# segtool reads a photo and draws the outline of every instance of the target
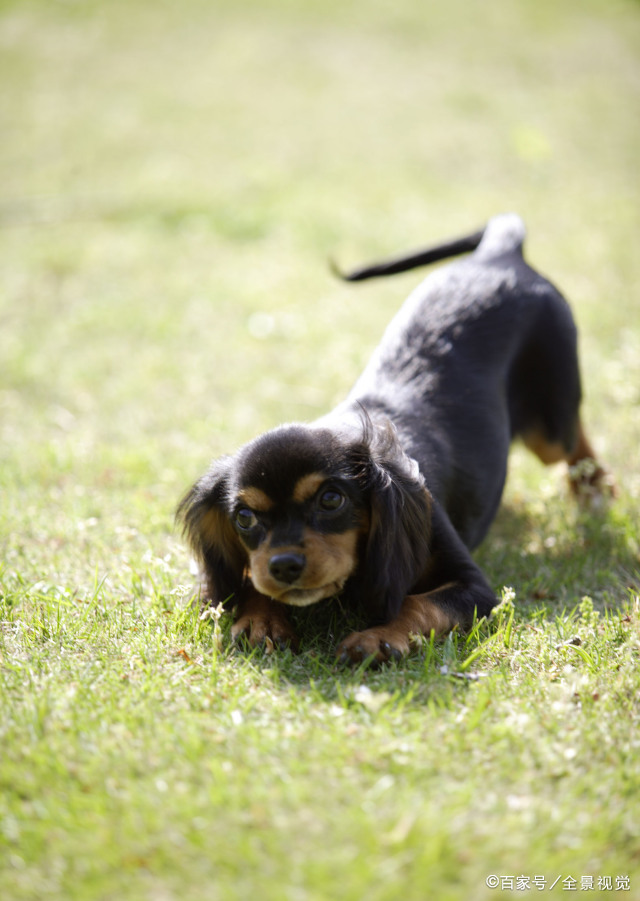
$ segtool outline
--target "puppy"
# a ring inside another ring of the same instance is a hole
[[[523,261],[524,225],[516,215],[493,218],[481,232],[417,254],[359,270],[343,277],[352,281],[394,273],[473,250],[470,256],[433,272],[406,300],[347,399],[328,415],[310,424],[285,424],[251,441],[232,456],[220,458],[183,498],[177,514],[203,571],[207,601],[236,607],[232,636],[244,635],[252,646],[266,641],[298,647],[286,611],[288,606],[304,607],[340,594],[363,609],[369,627],[346,637],[336,649],[340,661],[396,660],[410,650],[413,635],[441,634],[488,615],[498,600],[469,552],[482,541],[496,513],[504,486],[510,442],[519,437],[546,465],[565,460],[577,475],[573,484],[598,488],[605,478],[579,420],[581,393],[575,326],[567,303],[555,288]]]

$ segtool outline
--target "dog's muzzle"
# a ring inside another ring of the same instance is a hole
[[[295,583],[301,576],[306,566],[306,557],[302,554],[289,552],[274,555],[269,562],[269,573],[274,579],[282,584],[291,585]]]

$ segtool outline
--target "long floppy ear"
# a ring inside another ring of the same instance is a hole
[[[223,458],[213,464],[206,474],[189,490],[178,506],[176,518],[181,523],[195,557],[203,568],[206,578],[208,599],[215,605],[228,601],[239,592],[244,582],[247,563],[247,555],[230,523],[226,503],[232,458]]]
[[[359,477],[369,498],[370,520],[368,535],[359,573],[359,589],[363,594],[364,605],[372,619],[382,622],[389,621],[399,612],[402,602],[427,568],[430,554],[429,545],[431,530],[431,496],[425,485],[415,462],[403,452],[391,423],[375,424],[365,421],[363,443],[357,452]]]

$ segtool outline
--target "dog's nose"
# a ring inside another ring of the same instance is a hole
[[[296,581],[301,575],[306,563],[306,559],[304,555],[295,553],[281,553],[273,556],[269,562],[269,572],[279,582],[290,585]]]

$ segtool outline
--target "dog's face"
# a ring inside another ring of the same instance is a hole
[[[233,456],[218,461],[183,500],[179,513],[206,574],[209,594],[216,603],[238,594],[247,578],[261,594],[288,605],[307,606],[339,593],[349,581],[358,580],[371,608],[396,607],[412,583],[427,554],[430,498],[417,472],[401,451],[388,429],[381,437],[370,425],[348,438],[329,429],[294,425],[281,427],[255,439]]]
[[[259,592],[281,602],[297,606],[306,606],[339,593],[356,568],[358,559],[358,545],[367,529],[367,512],[363,492],[339,453],[327,454],[327,435],[318,436],[309,431],[298,435],[294,444],[278,448],[279,441],[272,434],[255,445],[238,461],[235,486],[227,500],[229,517],[248,558],[248,575]]]

